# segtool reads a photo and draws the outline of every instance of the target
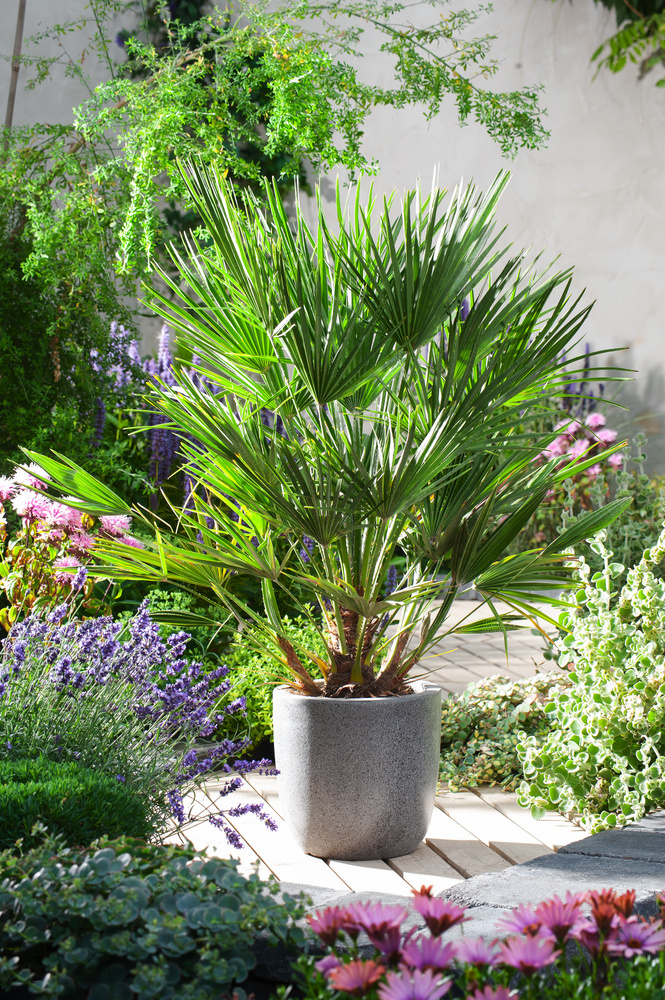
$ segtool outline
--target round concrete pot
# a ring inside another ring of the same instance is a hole
[[[304,851],[314,856],[344,860],[362,860],[397,857],[410,853],[421,843],[432,815],[439,765],[441,714],[441,691],[437,685],[416,681],[413,694],[383,698],[337,699],[299,695],[284,687],[275,688],[273,699],[275,752],[281,811],[294,837]]]

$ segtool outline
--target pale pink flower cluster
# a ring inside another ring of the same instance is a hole
[[[312,930],[331,951],[314,965],[334,990],[360,999],[376,988],[379,1000],[440,1000],[453,986],[452,966],[472,967],[471,988],[466,1000],[516,1000],[517,994],[510,988],[481,983],[492,967],[516,970],[527,980],[563,956],[568,940],[579,941],[590,955],[597,970],[617,957],[623,960],[665,951],[665,931],[661,920],[647,920],[633,914],[635,891],[619,895],[611,889],[566,895],[565,901],[556,896],[537,905],[523,904],[504,916],[503,927],[511,936],[489,942],[464,936],[444,943],[441,934],[469,918],[457,904],[432,896],[430,887],[414,893],[414,909],[422,916],[430,934],[414,936],[413,928],[405,933],[401,927],[408,914],[404,907],[362,902],[346,907],[333,906],[308,917]],[[341,934],[354,942],[363,931],[376,951],[373,959],[363,959],[335,949]],[[590,904],[590,916],[583,912],[582,905]]]
[[[66,551],[54,564],[58,571],[55,575],[56,582],[63,584],[71,580],[71,574],[65,571],[81,566],[81,561],[89,558],[99,539],[108,539],[142,549],[142,543],[130,535],[131,519],[124,515],[100,516],[96,535],[85,529],[82,512],[67,504],[67,499],[76,502],[74,498],[65,497],[63,502],[53,501],[35,491],[46,489],[49,477],[38,465],[32,464],[25,469],[16,468],[12,477],[0,477],[0,524],[7,523],[2,508],[3,503],[10,502],[15,513],[22,519],[25,528],[30,527],[39,540],[60,544]]]
[[[616,441],[617,434],[615,430],[606,427],[606,417],[602,414],[595,411],[585,416],[584,421],[567,419],[559,421],[553,429],[560,433],[539,456],[543,460],[560,459],[558,465],[585,457],[593,457],[599,459],[585,470],[585,474],[593,479],[601,473],[603,462],[613,469],[617,469],[622,465],[624,457],[621,452],[604,457],[603,450]]]

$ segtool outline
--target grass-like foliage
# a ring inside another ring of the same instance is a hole
[[[32,847],[43,838],[32,832],[36,822],[40,822],[54,834],[59,834],[68,846],[86,845],[102,836],[116,837],[125,835],[147,839],[155,835],[154,812],[148,800],[130,789],[121,778],[88,769],[74,761],[56,762],[40,757],[32,760],[0,761],[0,849],[11,848],[20,838],[23,850]]]
[[[547,706],[550,730],[544,740],[525,736],[518,749],[526,777],[520,788],[520,802],[537,810],[577,811],[587,829],[593,832],[639,819],[665,802],[665,630],[665,581],[654,573],[665,557],[665,530],[655,545],[645,551],[639,563],[628,571],[625,586],[616,594],[613,581],[625,571],[622,564],[613,562],[613,554],[601,536],[594,543],[605,565],[590,581],[587,566],[582,588],[577,595],[578,609],[562,614],[561,625],[565,636],[559,643],[558,664],[569,670],[570,688]]]
[[[63,605],[43,617],[34,614],[15,626],[0,646],[0,746],[9,761],[42,757],[56,761],[73,761],[108,776],[142,799],[144,814],[157,835],[166,834],[167,823],[181,825],[188,820],[184,799],[212,771],[226,767],[228,760],[242,756],[248,740],[212,742],[211,738],[225,717],[243,712],[244,701],[229,698],[228,669],[222,665],[206,673],[185,655],[188,634],[179,631],[163,641],[144,604],[130,621],[122,624],[109,618],[69,620]],[[220,803],[210,803],[209,817],[237,845],[238,835],[226,823]],[[240,760],[235,770],[254,769],[260,763]],[[231,778],[219,797],[234,790],[242,782]],[[206,818],[199,808],[197,819]]]
[[[290,897],[275,900],[276,887],[239,875],[233,861],[204,857],[183,848],[153,846],[129,839],[106,842],[84,851],[67,849],[57,837],[22,855],[0,853],[0,988],[26,984],[30,993],[44,997],[88,997],[100,1000],[217,1000],[232,993],[245,1000],[241,985],[257,962],[251,948],[261,933],[270,945],[281,941],[295,949],[303,945],[303,932],[293,925],[303,911]]]
[[[501,675],[492,676],[471,684],[461,693],[450,696],[443,701],[440,768],[439,779],[453,791],[485,785],[501,784],[506,790],[514,790],[524,776],[517,749],[522,734],[532,736],[538,741],[546,734],[551,718],[545,711],[545,705],[571,684],[565,675],[551,673],[513,682]]]
[[[596,461],[598,456],[536,460],[556,434],[536,429],[577,362],[562,358],[576,342],[588,309],[570,297],[571,274],[525,269],[522,253],[509,256],[494,234],[495,208],[508,177],[502,175],[484,196],[471,187],[456,191],[447,204],[444,190],[406,192],[400,206],[386,198],[380,208],[357,187],[345,207],[338,192],[338,229],[330,226],[320,202],[313,228],[297,201],[295,219],[287,217],[276,186],[265,185],[263,202],[251,195],[242,205],[220,170],[193,166],[182,172],[206,228],[205,238],[189,240],[187,257],[173,250],[179,278],[163,273],[170,295],[154,295],[153,304],[177,333],[179,346],[197,359],[192,369],[149,389],[148,403],[179,436],[192,493],[167,521],[126,502],[70,460],[29,454],[50,479],[49,489],[91,515],[130,514],[153,533],[142,550],[104,540],[95,550],[101,576],[207,587],[230,613],[254,622],[254,641],[281,663],[293,686],[304,692],[330,696],[403,692],[408,671],[445,632],[448,614],[459,588],[472,583],[492,606],[484,622],[454,626],[456,631],[508,630],[544,591],[557,596],[573,577],[563,552],[609,523],[631,501],[622,499],[585,514],[544,548],[501,557],[552,487]],[[287,636],[277,597],[280,590],[318,630],[324,653]],[[265,616],[258,615],[234,590],[236,575],[260,580]],[[389,589],[388,573],[399,557],[401,573]],[[504,600],[513,612],[501,617],[491,602]]]

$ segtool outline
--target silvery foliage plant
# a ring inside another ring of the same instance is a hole
[[[601,531],[592,544],[596,554],[602,558],[604,568],[592,575],[582,559],[580,571],[583,587],[577,594],[577,607],[561,614],[560,627],[565,636],[558,644],[558,666],[568,670],[572,686],[546,707],[552,725],[544,741],[525,736],[517,749],[526,775],[519,792],[520,803],[535,809],[578,813],[586,829],[593,832],[635,821],[665,802],[665,630],[665,582],[655,573],[665,557],[665,528],[654,546],[645,550],[639,563],[628,570],[625,584],[617,594],[614,582],[626,568],[613,560],[613,553],[606,545],[606,533]]]
[[[57,760],[76,760],[88,767],[108,773],[150,801],[156,839],[204,817],[224,831],[232,846],[243,846],[225,814],[239,815],[246,806],[223,810],[223,798],[241,786],[240,773],[269,765],[269,761],[239,761],[249,739],[214,741],[215,731],[228,716],[244,712],[244,699],[232,699],[226,665],[207,671],[186,656],[187,632],[176,632],[163,641],[144,603],[128,622],[116,622],[110,617],[81,620],[72,617],[65,603],[44,616],[35,612],[14,627],[0,645],[0,747],[5,758],[29,758],[41,755]],[[235,772],[214,795],[199,789],[205,778],[231,771],[230,758]],[[269,826],[273,822],[261,814]]]

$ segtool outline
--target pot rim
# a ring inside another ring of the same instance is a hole
[[[412,682],[413,691],[408,694],[393,694],[392,696],[376,697],[338,698],[312,695],[294,690],[287,684],[278,685],[273,690],[273,696],[278,692],[300,698],[304,698],[316,703],[345,704],[361,704],[365,705],[369,703],[385,704],[405,701],[410,699],[419,698],[437,690],[443,697],[443,691],[440,685],[426,679],[419,679]],[[322,684],[322,681],[318,680],[314,683]]]

